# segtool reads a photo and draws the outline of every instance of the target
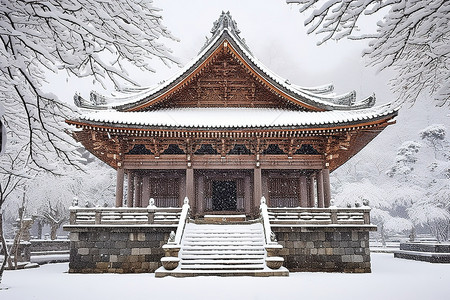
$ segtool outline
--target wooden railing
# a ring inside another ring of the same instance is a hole
[[[366,225],[370,224],[370,208],[365,206],[364,207],[352,208],[339,208],[335,207],[325,208],[268,208],[269,220],[272,225],[295,224],[330,225],[342,224],[343,225]]]
[[[154,206],[150,207],[144,208],[132,208],[120,207],[116,208],[104,207],[87,208],[75,207],[70,207],[70,225],[128,225],[150,224],[173,225],[177,225],[179,221],[181,212],[181,208],[158,208]]]

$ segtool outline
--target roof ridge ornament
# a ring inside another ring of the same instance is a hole
[[[237,40],[242,45],[240,46],[244,47],[251,55],[252,53],[246,44],[245,40],[239,36],[240,32],[241,32],[238,27],[236,21],[234,21],[229,11],[225,12],[223,10],[220,16],[215,22],[214,20],[213,26],[210,32],[212,35],[209,39],[206,35],[206,39],[205,43],[198,53],[200,53],[219,35],[225,30]]]
[[[211,30],[211,32],[214,36],[219,32],[226,28],[237,35],[241,34],[239,29],[238,29],[236,21],[234,21],[229,11],[226,12],[222,11],[221,15],[218,20],[215,21]]]

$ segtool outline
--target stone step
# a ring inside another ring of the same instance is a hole
[[[218,245],[216,246],[227,245],[233,245],[238,246],[243,245],[264,246],[264,242],[260,241],[262,240],[221,240],[220,241],[214,240],[203,240],[199,241],[197,240],[193,240],[185,241],[183,245],[186,246],[210,246]]]
[[[180,260],[177,268],[170,271],[160,268],[156,273],[156,277],[171,276],[179,277],[196,276],[206,276],[210,275],[221,276],[288,276],[289,272],[283,267],[278,270],[272,270],[266,266],[266,262],[265,237],[261,223],[256,223],[241,225],[203,224],[199,225],[190,223],[186,225],[181,244],[181,248],[178,256]]]
[[[251,251],[264,251],[264,247],[260,245],[254,245],[256,246],[248,245],[204,245],[194,246],[196,245],[191,246],[183,245],[182,248],[182,254],[186,251],[214,251],[233,250],[240,251],[244,250]]]
[[[159,278],[167,276],[180,277],[210,276],[220,276],[222,277],[239,276],[268,277],[273,276],[289,276],[289,271],[284,268],[281,270],[272,270],[268,269],[258,270],[184,270],[168,271],[161,268],[155,272],[155,277]]]
[[[197,254],[193,255],[187,254],[183,254],[179,257],[184,260],[194,260],[194,259],[198,260],[221,259],[219,260],[246,259],[251,260],[262,259],[260,258],[265,256],[263,252],[259,253],[251,254],[246,253],[238,254],[229,254],[223,255],[214,253],[202,254]]]
[[[248,264],[237,264],[233,265],[217,264],[206,264],[186,265],[182,263],[180,269],[183,270],[254,270],[256,269],[261,270],[265,268],[264,264],[254,264],[256,265]]]
[[[183,257],[181,264],[183,268],[183,266],[192,265],[218,265],[216,264],[225,265],[256,265],[254,264],[263,265],[265,262],[264,257],[261,257],[253,259],[198,259],[187,259]]]

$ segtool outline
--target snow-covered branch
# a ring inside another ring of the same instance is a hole
[[[380,70],[387,68],[394,68],[398,73],[391,83],[393,89],[403,101],[414,103],[417,99],[426,94],[432,95],[440,106],[450,105],[450,56],[449,52],[450,34],[450,2],[446,0],[368,0],[364,1],[342,0],[288,0],[285,2],[298,4],[300,12],[311,11],[310,15],[305,21],[305,25],[309,27],[308,33],[315,33],[325,35],[319,43],[320,44],[332,39],[338,40],[346,37],[354,39],[369,39],[369,47],[362,53],[370,59],[369,64],[378,66]],[[358,33],[362,27],[361,20],[370,16],[378,18],[376,33]]]
[[[114,84],[119,90],[124,82],[137,84],[129,75],[124,66],[132,64],[144,70],[153,71],[151,63],[154,58],[161,59],[165,64],[178,63],[169,50],[160,42],[161,38],[175,39],[163,25],[159,10],[154,7],[151,0],[103,1],[77,0],[51,0],[45,1],[5,0],[0,8],[0,96],[6,111],[3,118],[8,131],[9,140],[20,142],[27,148],[27,162],[34,168],[55,172],[57,162],[80,167],[75,142],[65,133],[69,129],[63,120],[76,113],[73,108],[62,102],[55,95],[43,92],[41,87],[48,73],[64,70],[69,74],[79,77],[91,77],[104,86],[109,82]]]

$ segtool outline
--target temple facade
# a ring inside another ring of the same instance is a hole
[[[163,270],[156,275],[191,276],[201,274],[229,274],[230,263],[239,253],[249,258],[260,250],[261,257],[243,265],[243,259],[236,259],[236,275],[285,276],[289,271],[370,272],[369,232],[377,228],[370,224],[369,208],[337,208],[331,205],[330,173],[356,154],[388,125],[393,124],[398,108],[390,104],[375,106],[374,95],[357,101],[355,92],[338,95],[333,92],[333,86],[302,87],[278,76],[265,67],[253,54],[242,38],[235,22],[229,13],[223,13],[213,26],[210,37],[195,58],[173,77],[153,87],[130,90],[121,97],[106,97],[93,92],[88,100],[76,95],[75,103],[83,112],[79,117],[65,121],[78,129],[72,134],[85,148],[117,171],[115,208],[81,208],[74,206],[71,211],[71,223],[64,228],[71,232],[71,272],[153,272],[163,263]],[[211,236],[228,236],[230,229],[203,227],[199,224],[240,222],[242,233],[233,236],[245,236],[251,233],[258,236],[236,246],[235,238],[226,246],[226,238],[218,244],[214,257],[220,257],[224,246],[233,258],[228,257],[217,262],[202,259],[197,250],[191,256],[193,244],[212,252],[217,239],[206,241],[205,234],[216,232]],[[165,255],[162,246],[169,240]],[[260,247],[254,242],[261,238]]]
[[[236,24],[228,13],[224,13],[213,26],[212,35],[195,59],[173,78],[151,88],[141,89],[123,97],[109,98],[92,93],[89,102],[76,95],[75,103],[87,111],[80,118],[66,121],[80,129],[73,134],[90,152],[117,170],[116,206],[147,207],[150,198],[155,198],[157,207],[180,207],[185,196],[190,199],[193,215],[200,217],[205,214],[242,213],[249,216],[256,215],[262,195],[267,199],[269,207],[329,207],[331,198],[329,174],[349,159],[392,122],[398,112],[389,105],[374,107],[374,95],[357,102],[354,91],[341,95],[334,95],[332,85],[309,88],[298,86],[274,74],[255,58],[239,34]],[[124,192],[124,179],[128,186]]]

